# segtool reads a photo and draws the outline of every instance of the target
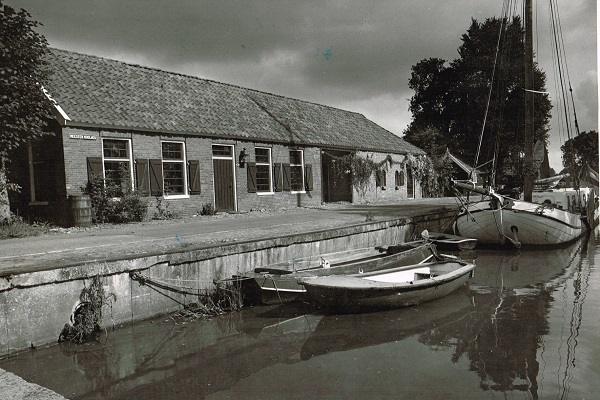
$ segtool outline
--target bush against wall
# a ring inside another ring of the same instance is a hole
[[[157,220],[169,220],[178,218],[179,216],[177,212],[173,211],[169,208],[169,202],[164,201],[163,196],[155,196],[155,210],[152,219]]]
[[[420,184],[423,197],[434,197],[443,196],[446,190],[449,186],[452,172],[452,165],[450,160],[445,158],[433,159],[425,155],[415,156],[408,153],[405,163],[407,168],[411,168],[415,178]]]
[[[112,184],[97,176],[82,189],[84,193],[90,196],[92,204],[92,219],[94,223],[121,223],[140,222],[144,220],[147,214],[148,202],[145,198],[141,197],[137,191],[127,190],[124,192],[121,185]]]

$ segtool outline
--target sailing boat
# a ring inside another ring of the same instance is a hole
[[[523,246],[521,245],[558,245],[570,242],[581,236],[585,231],[586,227],[579,213],[574,212],[573,208],[569,209],[547,202],[540,204],[532,202],[534,177],[529,170],[524,180],[524,200],[510,198],[497,193],[492,187],[486,188],[467,182],[454,181],[455,187],[483,195],[480,201],[463,205],[454,223],[454,232],[463,236],[475,238],[482,244]],[[524,81],[525,99],[525,165],[532,166],[534,149],[533,142],[533,115],[531,108],[535,92],[529,74],[526,72]],[[526,70],[532,70],[533,64],[532,0],[525,0],[525,60]]]

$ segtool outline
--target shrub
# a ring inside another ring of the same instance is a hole
[[[117,185],[106,182],[103,178],[96,177],[92,181],[87,183],[86,187],[82,188],[83,192],[90,196],[92,204],[92,220],[96,223],[104,223],[108,222],[115,223],[141,222],[147,214],[148,203],[146,199],[140,196],[138,192],[132,191],[123,192],[122,187]]]
[[[117,300],[115,293],[106,293],[100,276],[93,277],[89,286],[86,285],[81,291],[79,301],[71,317],[69,322],[65,324],[60,334],[58,341],[62,342],[66,341],[79,344],[83,343],[94,338],[100,330],[100,325],[102,321],[103,311],[103,307],[106,305],[110,306],[112,311],[112,303]]]
[[[157,196],[156,199],[155,212],[152,219],[159,220],[165,220],[174,219],[178,217],[178,213],[169,210],[169,203],[164,201],[163,197]]]
[[[200,215],[215,215],[216,212],[212,203],[207,203],[203,205],[201,211],[200,210]]]
[[[17,238],[40,235],[40,234],[48,232],[50,225],[43,222],[26,223],[20,217],[12,216],[11,218],[7,219],[0,223],[0,239]]]
[[[109,202],[108,214],[109,222],[122,223],[139,222],[143,221],[147,213],[148,204],[146,199],[142,198],[136,191],[123,194],[119,199],[110,199]]]

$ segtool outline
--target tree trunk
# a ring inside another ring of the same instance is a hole
[[[5,159],[0,154],[0,223],[4,221],[9,219],[11,215],[10,213],[10,209],[8,193],[8,183],[6,174],[5,163]]]

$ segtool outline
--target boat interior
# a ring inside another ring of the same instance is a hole
[[[308,271],[338,267],[351,266],[356,264],[383,258],[406,251],[415,249],[424,243],[423,241],[415,241],[386,247],[373,247],[342,251],[314,256],[308,258],[292,260],[263,267],[258,267],[253,271],[257,273],[267,273],[283,275],[290,274],[295,272]],[[434,250],[430,250],[432,256]]]

